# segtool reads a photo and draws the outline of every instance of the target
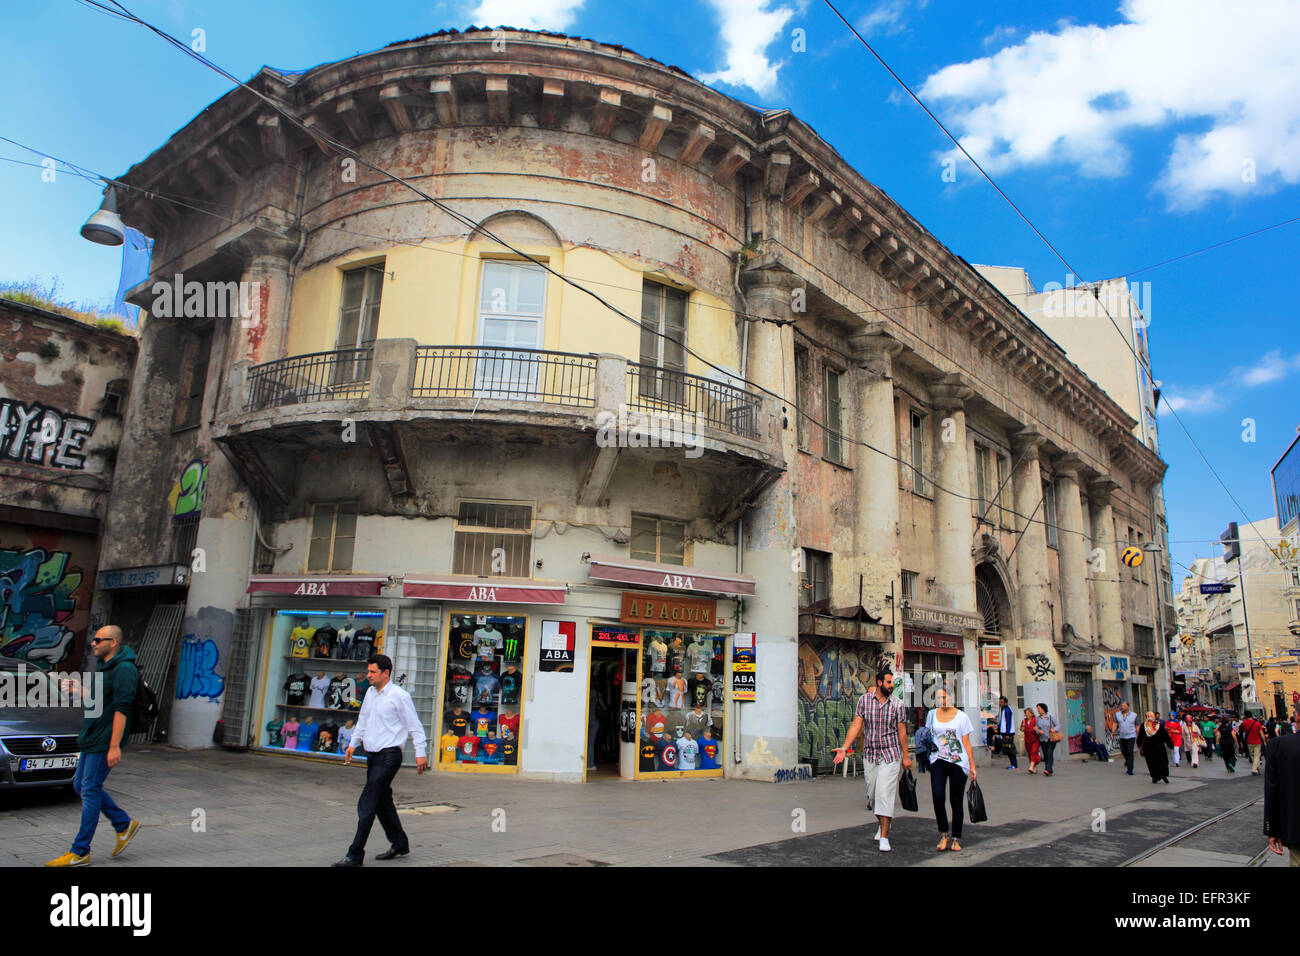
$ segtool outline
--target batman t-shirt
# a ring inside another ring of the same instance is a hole
[[[465,736],[468,732],[470,721],[470,715],[463,712],[458,713],[454,712],[449,712],[446,717],[446,727],[451,731],[456,733],[458,737]]]
[[[656,752],[655,740],[643,738],[639,747],[639,770],[643,772],[653,772],[656,768],[655,764]]]

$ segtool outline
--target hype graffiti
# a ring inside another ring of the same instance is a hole
[[[0,458],[60,468],[79,470],[84,468],[86,458],[81,449],[94,428],[93,420],[35,403],[29,405],[12,399],[0,400]]]
[[[25,551],[0,549],[0,655],[25,661],[44,667],[53,667],[69,656],[74,634],[66,624],[76,611],[75,593],[82,581],[82,572],[68,569],[69,553],[35,548]]]
[[[221,696],[224,689],[224,677],[214,672],[220,656],[216,643],[209,639],[197,639],[192,635],[187,635],[182,645],[179,663],[176,690],[176,699],[181,700],[197,697],[205,697],[215,700]]]

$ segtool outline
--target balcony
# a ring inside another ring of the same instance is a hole
[[[784,467],[781,448],[781,416],[775,400],[724,381],[641,365],[616,355],[475,346],[421,345],[410,339],[380,339],[369,347],[297,355],[258,365],[236,363],[211,434],[239,459],[245,478],[276,470],[256,461],[292,449],[337,444],[340,425],[346,419],[367,430],[389,473],[402,458],[400,429],[447,435],[466,441],[493,442],[511,439],[587,444],[594,450],[579,503],[599,501],[619,460],[625,458],[636,467],[666,457],[700,459],[714,472],[740,470],[728,479],[743,500],[767,485]]]

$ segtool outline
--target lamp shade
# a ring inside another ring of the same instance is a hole
[[[81,228],[81,235],[92,242],[110,246],[121,246],[124,241],[123,223],[118,214],[115,189],[109,185],[100,207],[86,222]]]

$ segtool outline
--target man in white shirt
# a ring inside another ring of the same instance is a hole
[[[401,825],[393,802],[391,784],[402,763],[402,749],[409,734],[416,754],[417,773],[422,774],[428,767],[426,752],[427,739],[409,694],[391,681],[392,661],[387,655],[378,654],[370,657],[366,676],[373,689],[365,695],[350,744],[345,751],[345,764],[350,764],[355,749],[362,748],[367,752],[367,782],[358,801],[358,825],[355,837],[345,857],[333,865],[337,867],[359,867],[363,865],[365,846],[376,815],[390,844],[390,849],[377,855],[376,859],[385,860],[409,854],[409,840]]]

